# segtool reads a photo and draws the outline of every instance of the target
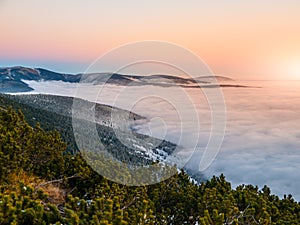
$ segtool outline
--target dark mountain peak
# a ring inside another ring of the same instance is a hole
[[[23,92],[32,90],[25,81],[59,81],[73,83],[77,83],[82,82],[96,85],[104,83],[123,86],[128,84],[135,86],[150,85],[164,87],[169,87],[178,86],[190,88],[199,88],[199,84],[210,84],[215,85],[219,83],[234,81],[230,78],[222,76],[200,76],[196,78],[183,77],[174,75],[160,74],[155,74],[146,76],[136,75],[127,75],[115,73],[99,73],[77,74],[75,75],[56,72],[42,68],[29,68],[21,66],[13,66],[15,67],[0,68],[0,92]]]
[[[36,80],[40,79],[40,74],[38,70],[30,68],[28,68],[20,66],[14,66],[16,67],[1,68],[0,71],[0,80],[9,80],[13,81],[30,80]]]
[[[43,80],[47,81],[51,81],[55,80],[56,81],[75,82],[79,82],[80,80],[81,75],[77,75],[65,74],[51,71],[46,69],[40,68],[29,68],[21,66],[13,66],[15,67],[0,68],[0,80],[6,80],[4,79],[17,81],[26,80],[32,80],[39,81]]]
[[[70,74],[66,74],[55,72],[45,69],[41,68],[37,68],[41,76],[41,79],[48,81],[61,81],[74,83],[75,82],[79,82],[81,78],[81,76],[80,74],[74,75]]]

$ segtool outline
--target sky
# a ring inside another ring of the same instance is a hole
[[[197,0],[184,1],[172,0],[159,1],[157,0],[147,1],[129,0],[125,1],[77,0],[70,1],[46,0],[28,0],[24,1],[10,0],[0,0],[0,67],[18,65],[33,67],[43,67],[56,71],[74,73],[83,72],[96,59],[105,53],[116,47],[127,43],[146,40],[156,40],[174,43],[189,49],[206,62],[215,74],[223,75],[237,79],[259,79],[263,80],[278,79],[292,80],[300,78],[300,0],[287,0],[243,1],[231,0],[223,1],[213,0],[209,1]]]

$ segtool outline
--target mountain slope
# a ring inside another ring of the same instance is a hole
[[[176,145],[166,141],[135,133],[129,137],[132,139],[125,145],[120,141],[116,135],[116,131],[126,136],[126,129],[118,127],[118,124],[113,124],[111,121],[111,114],[116,113],[121,116],[124,114],[128,115],[128,111],[100,104],[96,104],[83,100],[78,100],[89,107],[95,106],[95,120],[97,124],[97,129],[101,142],[114,157],[124,162],[128,162],[139,165],[149,164],[157,160],[163,160],[176,149]],[[30,125],[34,125],[39,122],[45,130],[58,130],[61,134],[63,139],[68,145],[67,149],[71,152],[77,152],[78,150],[73,132],[72,119],[72,112],[73,98],[67,97],[48,95],[8,95],[0,94],[0,107],[6,108],[11,106],[15,109],[22,110],[26,118]],[[145,118],[129,111],[129,120],[133,121],[138,120],[145,119]],[[90,127],[94,120],[85,119],[87,120],[83,120],[84,124],[83,129]],[[84,131],[88,134],[89,130]]]
[[[266,185],[261,189],[252,185],[240,185],[234,190],[224,176],[213,177],[208,181],[200,183],[194,183],[184,171],[178,172],[168,179],[152,185],[134,186],[129,187],[121,183],[116,183],[111,181],[92,170],[80,154],[73,155],[63,154],[65,146],[57,132],[46,132],[38,126],[34,127],[29,126],[21,112],[17,113],[13,110],[0,107],[0,224],[6,225],[13,224],[17,225],[64,224],[84,225],[88,224],[95,225],[163,224],[223,225],[254,224],[268,225],[273,224],[300,224],[300,203],[296,202],[290,194],[282,199],[272,194],[270,189]],[[104,166],[98,163],[102,170],[107,170],[116,175],[109,165]],[[158,173],[154,171],[150,174],[155,177]],[[139,178],[135,175],[132,179]]]
[[[126,86],[129,85],[133,86],[150,85],[165,87],[169,87],[176,86],[192,88],[199,88],[199,84],[203,84],[203,87],[216,87],[219,82],[231,82],[230,85],[232,85],[233,80],[229,78],[220,76],[215,77],[211,76],[202,76],[194,79],[190,78],[186,78],[170,75],[152,75],[148,76],[128,75],[113,73],[101,73],[79,74],[76,75],[59,73],[40,68],[29,68],[18,66],[14,67],[0,68],[0,92],[5,93],[27,92],[32,90],[25,81],[60,81],[64,82],[77,83],[81,82],[85,83],[89,83],[94,85],[107,83],[110,84]],[[226,87],[227,83],[224,87]]]

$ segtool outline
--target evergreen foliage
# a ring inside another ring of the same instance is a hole
[[[272,194],[270,189],[266,186],[261,189],[251,185],[240,185],[234,190],[224,176],[214,177],[207,181],[199,184],[192,182],[187,174],[183,171],[162,182],[150,186],[130,187],[112,182],[94,172],[79,153],[75,154],[65,153],[66,147],[58,132],[45,131],[37,124],[33,127],[26,122],[22,113],[9,108],[0,107],[0,224],[93,224],[97,225],[156,224],[200,224],[204,225],[237,224],[300,224],[300,204],[294,200],[290,194],[282,199]]]

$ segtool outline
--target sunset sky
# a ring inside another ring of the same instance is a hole
[[[111,49],[129,42],[148,40],[158,40],[170,42],[183,46],[191,50],[208,64],[214,73],[240,79],[300,79],[300,0],[246,1],[230,0],[226,1],[214,0],[207,1],[195,0],[186,1],[172,0],[159,1],[155,0],[147,1],[129,0],[125,1],[75,0],[71,1],[47,0],[0,0],[0,66],[20,65],[34,67],[43,67],[56,71],[75,73],[84,71],[88,65],[100,56]]]

